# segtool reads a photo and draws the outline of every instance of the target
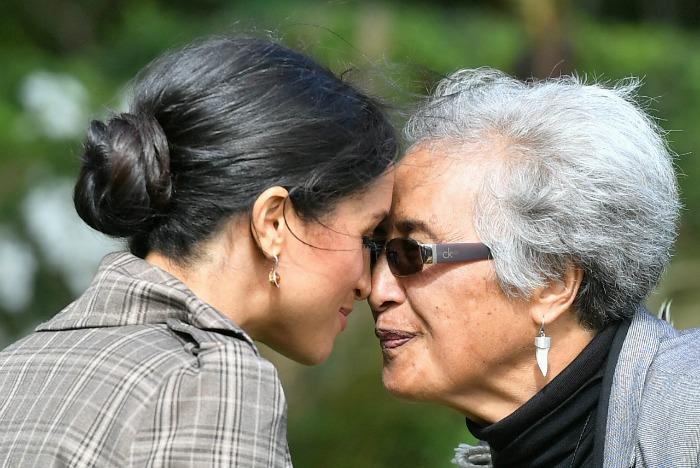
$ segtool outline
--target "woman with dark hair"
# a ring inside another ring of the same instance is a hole
[[[370,291],[368,238],[391,206],[392,166],[398,153],[397,135],[377,103],[307,57],[266,39],[224,38],[204,41],[162,56],[137,76],[129,112],[89,124],[82,166],[73,196],[80,218],[101,233],[128,240],[130,251],[106,256],[89,290],[50,321],[0,353],[0,466],[176,466],[291,466],[286,439],[286,400],[274,367],[259,355],[255,340],[302,364],[319,364],[330,355],[335,337],[344,329],[354,300],[366,299]]]

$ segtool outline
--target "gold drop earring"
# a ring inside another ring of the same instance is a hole
[[[273,258],[274,263],[272,269],[271,269],[268,277],[270,284],[274,286],[279,289],[280,285],[281,277],[277,271],[278,263],[279,263],[278,256],[275,254]]]

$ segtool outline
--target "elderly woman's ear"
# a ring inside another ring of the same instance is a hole
[[[571,310],[572,305],[578,293],[583,277],[583,270],[572,265],[566,271],[562,279],[558,281],[550,281],[548,285],[542,288],[537,289],[533,294],[531,304],[532,304],[531,311],[532,320],[539,326],[554,322],[563,314]]]

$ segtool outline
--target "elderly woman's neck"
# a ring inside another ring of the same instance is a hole
[[[539,392],[573,362],[592,340],[596,334],[582,327],[575,318],[574,313],[564,315],[548,326],[547,333],[551,338],[551,346],[548,355],[548,368],[547,375],[543,376],[537,364],[534,342],[534,336],[521,338],[527,341],[519,365],[510,367],[499,372],[495,368],[493,378],[485,380],[484,385],[480,386],[468,395],[462,395],[448,405],[464,414],[469,419],[483,426],[497,422],[508,416],[521,407]]]

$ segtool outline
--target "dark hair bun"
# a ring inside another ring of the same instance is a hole
[[[74,192],[74,203],[79,216],[91,227],[110,236],[128,237],[149,232],[165,215],[169,207],[172,190],[168,141],[159,123],[151,116],[125,113],[111,118],[107,124],[100,121],[92,121],[89,126],[84,146],[83,163]]]
[[[83,166],[73,195],[78,213],[90,226],[109,235],[128,238],[130,252],[142,258],[152,251],[184,263],[196,256],[198,244],[215,235],[231,219],[248,215],[260,193],[272,186],[287,187],[297,215],[306,220],[317,220],[333,211],[342,198],[359,193],[387,171],[398,153],[398,139],[380,104],[310,58],[277,43],[264,39],[236,37],[207,39],[164,54],[139,73],[132,83],[130,111],[104,123],[92,122],[87,135]]]

